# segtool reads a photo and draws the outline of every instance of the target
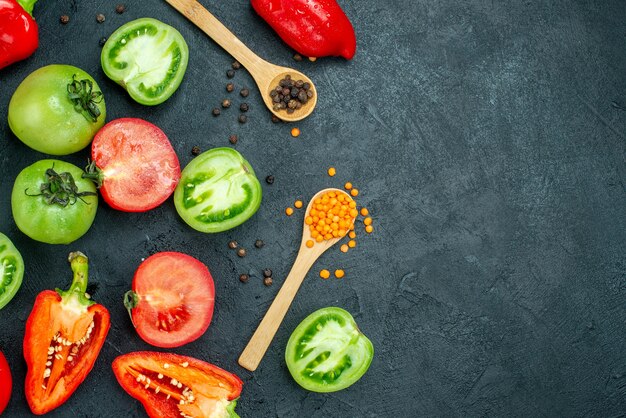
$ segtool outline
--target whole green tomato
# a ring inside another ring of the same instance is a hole
[[[89,144],[98,130],[104,125],[106,116],[105,102],[99,87],[93,78],[86,72],[76,67],[68,65],[49,65],[35,71],[25,78],[15,91],[10,101],[8,111],[8,120],[10,128],[17,137],[28,146],[38,151],[53,155],[65,155],[79,151]]]
[[[58,160],[46,159],[37,162],[27,167],[19,173],[15,181],[11,197],[11,202],[13,217],[18,227],[24,234],[37,241],[52,244],[69,244],[84,235],[92,224],[95,217],[98,205],[98,199],[94,183],[90,180],[81,178],[83,170],[72,164]]]

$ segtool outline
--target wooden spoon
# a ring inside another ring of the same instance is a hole
[[[302,239],[298,255],[290,272],[270,307],[240,357],[238,361],[241,366],[251,371],[256,370],[271,342],[308,271],[317,259],[327,250],[344,237],[343,236],[318,242],[311,248],[306,247],[306,241],[313,240],[309,227],[304,223]],[[307,206],[305,214],[308,214],[314,201],[325,193],[331,191],[344,194],[349,197],[344,191],[333,188],[327,188],[315,194]]]
[[[165,0],[204,32],[229,53],[248,70],[254,79],[269,110],[280,119],[288,122],[299,121],[311,114],[317,102],[317,92],[313,83],[307,76],[300,72],[291,68],[278,66],[264,60],[254,53],[246,46],[227,28],[221,22],[199,3],[195,0]],[[285,110],[275,111],[270,93],[286,75],[290,75],[292,79],[310,83],[313,96],[299,109],[290,114]]]

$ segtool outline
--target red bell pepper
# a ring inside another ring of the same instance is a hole
[[[309,57],[340,56],[350,60],[354,55],[356,50],[356,39],[353,27],[346,15],[335,0],[251,0],[251,4],[254,9],[277,33],[289,46],[301,54]]]
[[[79,252],[71,252],[69,258],[73,274],[73,283],[68,291],[58,291],[45,290],[37,296],[33,309],[27,321],[23,347],[24,355],[28,369],[25,386],[26,398],[32,412],[39,415],[46,413],[64,403],[84,380],[92,368],[103,345],[110,326],[110,315],[105,307],[90,300],[86,294],[88,267],[88,258]]]
[[[0,351],[0,416],[7,406],[9,402],[11,396],[12,388],[12,378],[8,363],[3,353]]]
[[[31,15],[34,4],[38,0],[0,0],[0,69],[21,60],[27,58],[34,53],[38,46],[38,27]]]

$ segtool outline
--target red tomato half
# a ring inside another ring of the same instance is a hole
[[[125,304],[130,310],[134,325],[140,337],[146,342],[155,346],[167,348],[180,346],[195,340],[205,332],[211,321],[214,308],[214,283],[208,268],[198,260],[188,255],[176,252],[162,252],[153,255],[142,262],[135,274],[132,285],[132,290],[125,295]]]
[[[2,414],[9,402],[11,396],[12,388],[12,378],[8,363],[3,353],[0,351],[0,414]]]
[[[90,177],[97,177],[101,184],[100,191],[105,201],[114,209],[129,212],[143,212],[159,206],[170,196],[178,184],[181,172],[178,157],[164,132],[156,126],[144,120],[135,118],[121,118],[109,122],[95,135],[92,145],[92,158],[99,171]]]

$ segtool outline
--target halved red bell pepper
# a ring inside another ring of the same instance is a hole
[[[25,59],[34,53],[38,46],[38,27],[31,15],[33,7],[37,0],[0,0],[0,69],[18,61]]]
[[[174,417],[215,418],[233,418],[239,416],[233,411],[244,384],[237,376],[209,363],[194,358],[171,353],[151,352],[134,352],[115,358],[112,367],[117,380],[127,393],[142,403],[147,413],[151,418]]]
[[[356,39],[354,29],[349,19],[335,0],[251,0],[251,4],[254,9],[277,33],[289,46],[301,54],[309,57],[340,56],[350,60],[354,55],[356,50]]]
[[[92,301],[86,293],[88,277],[88,261],[86,256],[79,252],[73,252],[68,256],[73,273],[73,281],[69,290],[43,291],[37,297],[32,311],[26,323],[26,330],[23,345],[24,356],[28,367],[25,386],[25,392],[28,404],[34,414],[44,414],[64,403],[84,380],[93,367],[110,327],[110,315],[105,307]]]

